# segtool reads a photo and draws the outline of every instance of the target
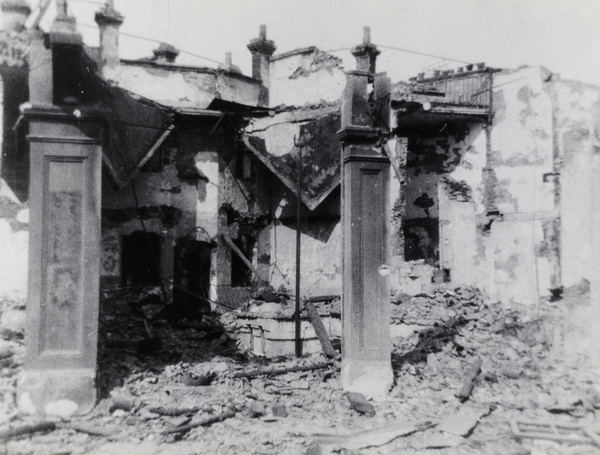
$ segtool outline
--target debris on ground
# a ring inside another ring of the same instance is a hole
[[[594,440],[600,429],[600,383],[583,343],[571,342],[568,336],[579,333],[568,324],[566,315],[588,308],[564,299],[525,307],[493,302],[474,287],[440,288],[423,295],[404,296],[391,304],[394,384],[386,401],[352,400],[340,387],[339,362],[324,355],[317,339],[317,351],[302,357],[257,355],[230,335],[231,312],[224,315],[214,313],[192,318],[160,317],[165,306],[161,299],[132,299],[130,295],[117,296],[102,307],[99,336],[97,405],[87,416],[54,417],[47,421],[19,415],[16,409],[16,386],[24,355],[22,330],[0,331],[0,427],[3,453],[10,455],[90,454],[113,455],[127,453],[148,455],[205,453],[310,454],[344,453],[377,454],[520,454],[525,455],[600,454]],[[573,441],[549,440],[538,427],[533,438],[523,432],[535,433],[529,426],[516,435],[510,421],[548,423],[578,435]],[[340,316],[339,298],[331,296],[333,300],[313,302],[321,317],[328,315],[327,325]],[[251,305],[287,311],[285,293],[266,288],[259,297],[277,301]],[[155,338],[153,349],[143,349],[139,342]]]

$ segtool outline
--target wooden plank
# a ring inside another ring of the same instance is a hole
[[[252,272],[255,276],[263,281],[268,282],[268,280],[263,277],[253,265],[246,257],[243,253],[235,244],[226,234],[222,234],[222,237],[227,244],[232,250]]]
[[[321,345],[324,353],[327,357],[332,358],[337,357],[337,351],[333,347],[330,340],[326,329],[318,312],[312,302],[306,300],[305,306],[309,319],[313,327]]]

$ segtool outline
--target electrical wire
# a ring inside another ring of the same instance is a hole
[[[163,41],[156,39],[141,36],[125,32],[120,31],[119,34],[121,36],[125,36],[131,38],[142,40],[159,44],[163,42]],[[224,62],[223,62],[207,57],[178,48],[179,52],[185,54],[198,58],[220,65],[224,65]],[[98,26],[79,22],[76,24],[84,27],[98,29]]]
[[[471,64],[473,63],[457,59],[436,55],[422,52],[418,51],[414,51],[407,49],[396,47],[394,46],[382,45],[381,44],[376,46],[386,49],[394,50],[407,53],[424,56],[438,59],[443,60],[451,61],[466,64]]]

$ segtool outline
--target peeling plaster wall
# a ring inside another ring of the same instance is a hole
[[[491,142],[492,149],[488,164],[495,170],[497,180],[495,187],[495,204],[502,213],[527,213],[541,211],[552,211],[554,207],[554,185],[552,181],[545,182],[543,176],[553,170],[552,111],[552,101],[549,84],[544,81],[550,74],[541,67],[532,67],[509,72],[498,73],[494,80],[494,117]]]
[[[287,56],[276,56],[271,59],[269,81],[269,102],[271,106],[285,105],[292,106],[301,106],[326,102],[334,102],[340,99],[346,84],[346,79],[340,59],[329,54],[319,51],[315,48],[310,48],[304,52],[292,52]]]
[[[196,200],[196,219],[195,226],[201,226],[206,232],[209,238],[213,238],[218,234],[219,222],[218,216],[219,206],[219,184],[222,179],[219,178],[219,164],[217,152],[198,152],[195,157],[196,167],[208,178],[208,182],[198,185],[198,196]]]
[[[145,227],[148,232],[158,234],[161,238],[161,276],[166,279],[173,278],[173,250],[176,240],[186,236],[198,241],[209,242],[218,234],[218,191],[220,180],[218,157],[213,140],[201,136],[181,134],[178,138],[179,149],[175,163],[165,164],[161,172],[139,172],[132,178],[132,183],[135,188]],[[121,236],[144,230],[137,216],[136,204],[132,184],[118,191],[105,179],[102,198],[103,218],[101,268],[101,278],[106,285],[118,285],[121,271]],[[185,165],[193,166],[205,177],[195,180],[180,178],[181,166]]]
[[[438,185],[439,217],[439,229],[440,269],[449,270],[452,283],[468,285],[476,284],[477,278],[475,259],[477,254],[476,247],[476,227],[475,204],[470,200],[459,200],[452,195],[447,184]]]
[[[576,82],[559,80],[553,83],[556,99],[555,113],[556,119],[556,134],[557,148],[562,164],[560,171],[560,205],[561,227],[560,235],[561,251],[561,270],[563,285],[567,287],[578,284],[583,278],[592,281],[594,270],[592,263],[597,254],[591,246],[594,232],[599,227],[593,223],[594,197],[592,193],[593,181],[598,179],[592,166],[593,156],[600,153],[600,88]]]
[[[301,292],[302,296],[333,294],[338,296],[341,292],[342,284],[341,269],[342,249],[341,223],[334,221],[329,222],[314,222],[307,228],[310,232],[301,232]],[[296,258],[296,230],[294,226],[290,227],[280,224],[276,224],[269,227],[263,234],[268,236],[272,251],[271,256],[273,263],[270,273],[271,277],[271,283],[276,289],[281,285],[294,292],[296,284],[295,262]]]
[[[405,237],[402,242],[410,249],[402,259],[409,260],[413,257],[415,248],[427,254],[426,263],[446,270],[454,284],[472,284],[476,279],[475,261],[476,253],[476,216],[484,211],[484,188],[482,174],[486,161],[486,144],[483,124],[479,122],[441,124],[438,132],[432,128],[424,134],[415,133],[409,137],[405,174],[406,182],[403,186],[405,197],[402,221],[405,232],[394,232]],[[445,182],[449,180],[468,191],[467,195],[455,195],[448,191]],[[421,277],[422,285],[430,284],[432,277],[430,269],[423,264],[419,269],[428,272]],[[410,288],[414,291],[421,292],[413,277]],[[418,270],[413,267],[413,276]]]
[[[175,65],[163,67],[140,63],[136,64],[125,63],[115,68],[104,68],[104,75],[106,79],[115,83],[120,87],[167,106],[185,108],[205,109],[216,98],[254,106],[258,106],[261,89],[261,83],[244,76],[222,71],[207,69],[179,68]]]
[[[114,81],[120,87],[163,104],[172,106],[202,108],[206,108],[214,98],[216,90],[216,79],[214,75],[209,73],[191,73],[177,72],[131,65],[122,65],[113,69],[107,69],[104,76],[110,81]]]
[[[554,179],[543,176],[554,171],[554,155],[552,99],[549,72],[541,67],[528,67],[517,70],[496,73],[494,80],[494,115],[488,164],[492,174],[490,207],[499,209],[500,217],[482,219],[480,226],[479,254],[478,261],[481,273],[486,283],[485,289],[493,299],[498,299],[508,303],[535,304],[541,296],[547,296],[555,281],[552,275],[557,259],[552,252],[554,237],[552,228],[558,215],[556,204],[556,189]]]

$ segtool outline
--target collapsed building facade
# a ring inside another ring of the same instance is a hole
[[[339,59],[312,47],[279,54],[264,30],[248,45],[253,61],[253,77],[243,75],[229,60],[218,69],[178,66],[176,48],[162,43],[149,59],[121,60],[118,53],[118,31],[123,19],[109,2],[95,17],[100,29],[100,49],[85,48],[63,1],[50,34],[22,30],[30,9],[22,1],[3,2],[5,37],[2,56],[3,124],[0,238],[7,253],[0,260],[0,289],[23,300],[29,285],[29,298],[46,299],[44,280],[59,282],[54,300],[64,310],[45,314],[27,310],[43,340],[30,359],[43,358],[43,351],[73,351],[71,332],[95,331],[94,313],[81,316],[86,322],[80,328],[67,303],[77,289],[113,291],[135,287],[151,288],[183,315],[236,308],[247,302],[258,281],[288,291],[296,288],[296,231],[301,231],[300,293],[303,297],[342,294],[342,173],[340,163],[343,96],[349,78]],[[387,122],[385,153],[391,164],[389,201],[382,194],[381,207],[389,221],[389,264],[379,273],[389,275],[392,292],[415,295],[441,283],[476,285],[497,301],[529,305],[566,287],[597,279],[597,263],[590,244],[595,237],[593,184],[600,146],[600,88],[564,80],[540,67],[503,70],[471,65],[457,70],[423,74],[363,101],[373,119]],[[78,243],[98,242],[99,265],[91,267],[85,252],[42,250],[41,241],[49,228],[58,240],[75,236],[80,226],[63,222],[75,213],[86,229]],[[60,153],[39,143],[61,144],[66,136],[75,156],[88,146],[90,156],[101,153],[102,160],[63,158],[32,175],[29,164],[37,153]],[[72,365],[86,365],[93,379],[95,355],[93,335]],[[75,164],[86,161],[102,173],[89,181]],[[27,248],[46,258],[34,271],[28,265]],[[29,190],[64,196],[30,201]],[[43,222],[44,204],[50,204],[59,214]],[[84,256],[82,273],[69,262]],[[90,198],[86,204],[73,195],[79,192]],[[374,68],[377,51],[368,55]]]

